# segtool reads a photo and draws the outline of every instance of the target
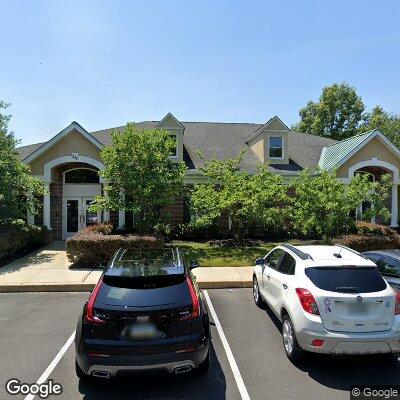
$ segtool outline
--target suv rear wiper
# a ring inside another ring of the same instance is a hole
[[[340,287],[336,287],[336,291],[348,292],[357,293],[358,293],[358,287],[344,286],[338,286]]]

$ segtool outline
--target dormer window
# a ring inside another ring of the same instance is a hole
[[[269,158],[272,159],[283,159],[283,138],[279,136],[270,136],[269,139]]]
[[[178,154],[178,144],[177,135],[175,134],[171,134],[170,136],[174,143],[174,147],[171,149],[171,153],[170,157],[173,158],[177,158]]]

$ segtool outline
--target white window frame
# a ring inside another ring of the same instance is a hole
[[[169,129],[170,135],[171,137],[175,137],[175,155],[173,155],[169,156],[170,159],[174,159],[174,160],[178,159],[178,134],[170,131]]]
[[[284,140],[282,136],[278,135],[270,135],[268,138],[268,158],[271,160],[283,160],[284,158]],[[282,148],[281,146],[282,152],[282,156],[280,157],[271,157],[270,154],[270,149],[273,148],[278,148],[276,147],[271,147],[271,138],[280,138],[282,142]]]
[[[76,168],[72,168],[63,172],[63,184],[66,184],[71,185],[69,184],[76,185],[97,185],[101,183],[101,179],[99,175],[99,182],[97,183],[66,183],[65,180],[65,174],[74,170],[81,170],[81,169],[94,171],[94,172],[98,173],[99,171],[93,168],[87,167],[74,167]]]

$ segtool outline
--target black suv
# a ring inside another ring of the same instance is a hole
[[[193,260],[189,266],[178,248],[166,248],[161,250],[138,251],[123,249],[118,250],[105,270],[89,298],[78,321],[75,340],[76,358],[76,371],[79,378],[92,377],[106,378],[144,371],[166,371],[176,374],[189,372],[195,369],[200,372],[208,370],[210,361],[209,345],[210,341],[209,321],[207,309],[190,269],[198,265]]]

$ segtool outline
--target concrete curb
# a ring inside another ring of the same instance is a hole
[[[89,292],[94,289],[95,284],[91,283],[69,284],[44,284],[20,284],[0,285],[0,293],[8,293],[31,292]],[[252,287],[252,281],[205,281],[207,282],[197,281],[200,288],[203,289],[213,289],[236,288],[247,288]]]
[[[29,292],[89,292],[93,289],[95,285],[91,283],[81,283],[77,284],[75,283],[73,284],[31,284],[9,285],[0,285],[0,293],[6,293]]]

